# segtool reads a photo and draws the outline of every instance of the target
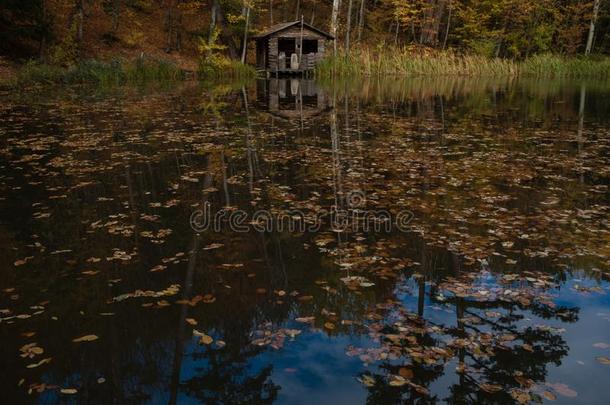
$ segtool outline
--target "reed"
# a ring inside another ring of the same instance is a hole
[[[610,77],[610,58],[569,58],[552,55],[539,55],[531,57],[523,61],[519,61],[475,55],[462,55],[447,51],[431,53],[415,52],[407,48],[385,48],[379,47],[374,49],[366,48],[355,49],[349,55],[342,53],[334,57],[325,58],[317,67],[317,73],[319,77],[344,76],[424,76],[428,75],[441,76],[480,76],[496,77],[519,76],[552,77],[595,77],[606,78]]]

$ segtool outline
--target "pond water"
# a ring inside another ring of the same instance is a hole
[[[56,89],[20,94],[0,93],[0,337],[0,388],[6,403],[331,403],[608,403],[610,374],[610,83],[598,82],[424,78],[401,81],[376,79],[353,83],[276,80],[239,84],[180,84],[168,88]]]

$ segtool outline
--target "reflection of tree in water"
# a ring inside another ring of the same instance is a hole
[[[519,328],[516,323],[525,319],[524,310],[545,319],[549,318],[571,323],[577,321],[578,308],[552,307],[537,302],[527,306],[517,302],[510,303],[500,300],[480,302],[459,298],[447,300],[455,305],[458,318],[457,326],[449,331],[450,335],[456,338],[455,342],[461,347],[463,342],[477,342],[478,345],[469,344],[458,349],[459,361],[464,364],[459,383],[451,386],[451,396],[446,400],[452,403],[477,402],[494,400],[504,402],[516,398],[535,388],[535,384],[545,383],[548,363],[561,364],[561,358],[567,355],[569,348],[557,329],[541,326]],[[508,313],[493,320],[498,315],[490,310],[503,310]],[[463,321],[469,319],[473,324]]]
[[[554,305],[541,290],[530,285],[548,282],[549,276],[541,275],[539,279],[511,276],[495,285],[499,290],[492,294],[477,285],[480,275],[436,282],[438,291],[429,295],[431,303],[455,309],[456,324],[452,326],[426,320],[401,308],[393,309],[399,314],[397,322],[376,326],[381,329],[379,339],[383,352],[400,356],[395,360],[383,360],[378,373],[364,378],[363,382],[369,386],[369,403],[405,402],[436,403],[437,397],[430,397],[420,386],[427,387],[455,364],[458,381],[449,387],[450,394],[444,401],[455,404],[492,402],[497,403],[526,402],[540,396],[545,389],[540,386],[545,383],[548,364],[560,365],[569,348],[559,329],[543,325],[523,326],[530,316],[570,323],[577,321],[579,309]],[[409,358],[412,364],[404,365],[399,359]],[[397,376],[404,376],[405,380],[396,380]],[[496,296],[487,298],[488,293]]]
[[[193,396],[204,403],[216,404],[220,403],[229,404],[265,404],[272,403],[276,398],[280,387],[270,380],[273,367],[269,365],[254,374],[249,369],[249,360],[258,354],[261,350],[252,346],[245,345],[234,353],[229,350],[210,350],[200,355],[194,355],[194,359],[203,362],[205,366],[196,368],[197,376],[182,382],[182,390],[188,394]]]

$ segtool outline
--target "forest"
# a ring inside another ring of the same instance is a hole
[[[29,60],[54,66],[72,66],[84,60],[100,60],[131,59],[143,55],[170,62],[184,70],[196,70],[203,58],[208,61],[214,54],[213,67],[221,67],[234,61],[248,62],[253,58],[252,45],[248,38],[278,23],[301,19],[335,35],[337,52],[349,54],[355,50],[373,52],[392,49],[391,54],[437,54],[442,52],[519,61],[535,55],[551,54],[569,57],[593,54],[602,55],[610,52],[610,2],[599,0],[289,0],[1,0],[0,5],[0,65],[3,72],[13,70]]]

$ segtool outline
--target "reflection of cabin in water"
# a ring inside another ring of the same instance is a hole
[[[273,26],[269,30],[254,37],[256,44],[256,62],[257,70],[266,72],[273,75],[286,74],[296,74],[300,75],[311,73],[320,59],[324,57],[327,40],[334,40],[333,36],[313,26],[302,21],[294,21]]]
[[[314,80],[302,79],[281,79],[258,80],[257,85],[257,103],[262,106],[272,114],[278,117],[290,120],[305,119],[313,117],[329,109],[329,101],[323,92],[319,90]]]

